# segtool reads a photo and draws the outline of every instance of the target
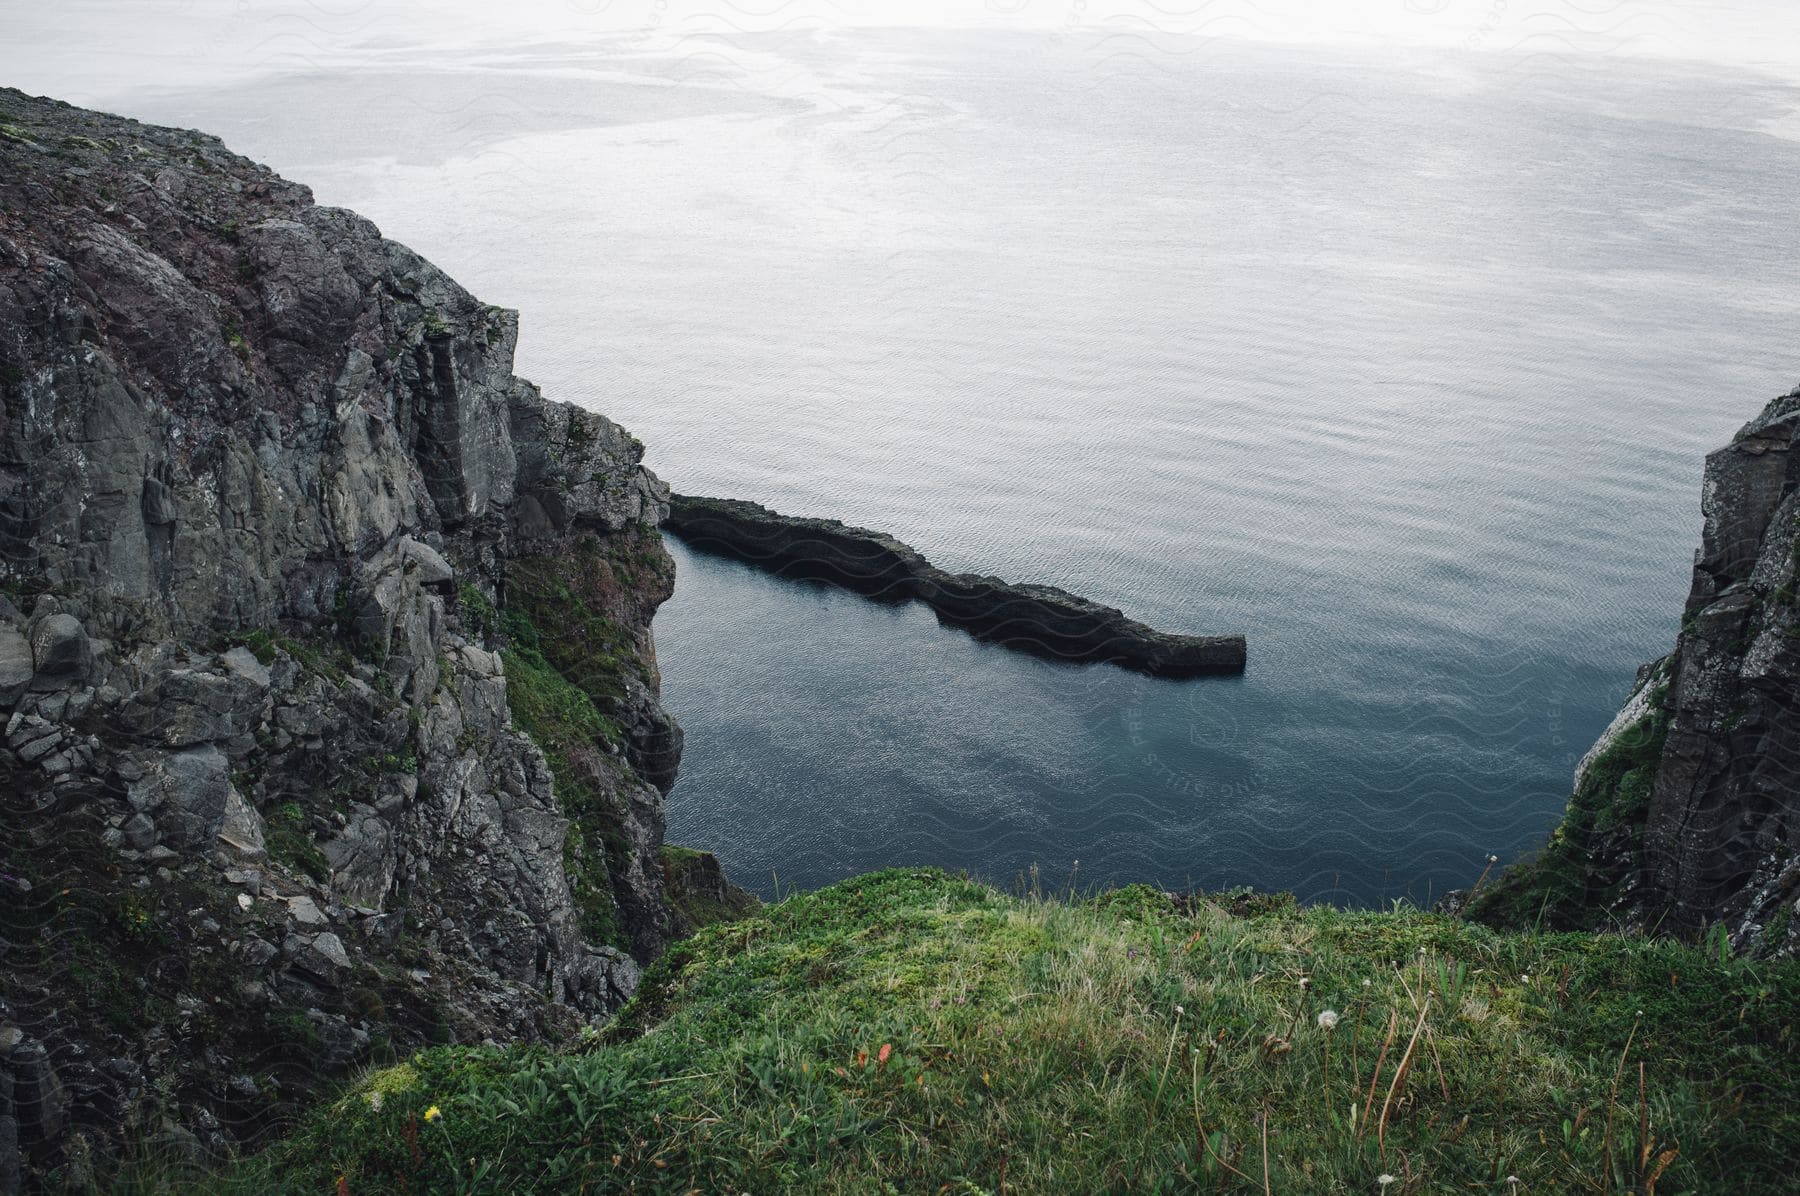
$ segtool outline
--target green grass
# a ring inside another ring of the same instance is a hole
[[[274,664],[280,653],[285,652],[304,668],[340,688],[346,684],[354,659],[336,640],[326,640],[316,643],[302,641],[282,634],[257,628],[235,638],[266,667]]]
[[[898,870],[864,876],[710,929],[671,949],[617,1022],[577,1050],[439,1048],[367,1077],[231,1180],[243,1189],[325,1192],[1103,1192],[1724,1192],[1785,1191],[1800,1157],[1800,1076],[1793,1028],[1800,1017],[1800,972],[1665,942],[1581,934],[1508,933],[1418,912],[1351,913],[1273,903],[1174,901],[1139,887],[1076,902],[1013,897],[932,871]]]
[[[625,678],[633,676],[643,679],[644,669],[633,633],[583,599],[562,575],[570,563],[553,558],[533,558],[508,562],[506,600],[498,616],[499,625],[513,651],[531,656],[559,674],[594,703],[596,709],[610,715],[626,695]]]
[[[621,920],[611,878],[626,848],[617,830],[626,815],[603,782],[604,772],[630,768],[618,757],[626,742],[625,732],[613,714],[626,695],[625,676],[643,671],[629,632],[588,605],[561,576],[561,564],[548,558],[509,562],[505,606],[497,612],[477,591],[460,594],[463,615],[484,632],[502,632],[509,707],[515,722],[542,750],[552,773],[560,806],[573,825],[565,843],[565,866],[585,936],[591,941],[630,949],[630,938]]]
[[[329,881],[331,876],[329,863],[318,846],[309,828],[306,812],[297,802],[286,802],[266,814],[264,828],[266,849],[273,860],[322,883]]]
[[[688,926],[696,929],[746,916],[760,908],[760,903],[752,894],[728,885],[712,853],[666,844],[660,848],[659,857],[665,880],[665,897],[671,907]]]

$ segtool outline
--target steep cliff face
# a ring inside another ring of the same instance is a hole
[[[657,530],[668,500],[633,438],[602,416],[548,401],[511,371],[517,323],[352,213],[313,205],[310,194],[198,133],[150,127],[0,90],[0,718],[6,719],[0,771],[0,1192],[53,1167],[79,1166],[84,1145],[165,1132],[213,1148],[256,1136],[333,1073],[426,1041],[549,1037],[608,1014],[634,991],[641,963],[685,926],[663,897],[662,796],[674,779],[681,733],[660,707],[650,619],[674,579]]]
[[[1579,767],[1568,816],[1545,851],[1475,900],[1475,914],[1500,922],[1542,918],[1559,925],[1616,924],[1691,933],[1722,925],[1737,948],[1790,956],[1800,945],[1794,909],[1800,894],[1800,628],[1800,389],[1773,401],[1726,446],[1707,457],[1703,495],[1704,531],[1682,629],[1673,653],[1643,670],[1624,709]]]

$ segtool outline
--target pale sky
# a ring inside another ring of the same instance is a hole
[[[187,85],[318,66],[370,50],[582,39],[603,33],[648,31],[665,38],[883,25],[1067,28],[1118,27],[1155,37],[1229,37],[1283,43],[1451,47],[1512,56],[1588,54],[1685,58],[1763,69],[1800,82],[1800,0],[1022,0],[165,0],[0,0],[0,82],[89,104],[149,83]]]

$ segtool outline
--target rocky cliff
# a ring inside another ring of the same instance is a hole
[[[1626,705],[1579,767],[1568,813],[1545,850],[1475,897],[1473,913],[1490,921],[1575,926],[1609,925],[1693,934],[1721,926],[1736,948],[1767,955],[1793,955],[1800,944],[1795,912],[1800,890],[1800,618],[1800,389],[1773,401],[1732,440],[1707,458],[1702,500],[1704,528],[1681,632],[1672,654],[1642,669]]]
[[[516,313],[480,303],[443,273],[351,212],[314,205],[310,193],[198,133],[153,127],[0,90],[0,957],[0,1192],[57,1172],[77,1175],[87,1155],[125,1138],[221,1149],[258,1137],[331,1076],[427,1042],[557,1037],[607,1015],[634,992],[640,967],[687,925],[664,896],[662,798],[675,776],[681,732],[661,707],[650,619],[674,580],[657,528],[668,500],[635,439],[603,416],[548,400],[512,372]]]

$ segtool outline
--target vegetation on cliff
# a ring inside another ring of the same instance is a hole
[[[1505,871],[1493,886],[1472,895],[1467,913],[1472,917],[1503,927],[1535,926],[1562,929],[1589,929],[1604,923],[1606,911],[1640,864],[1645,815],[1655,774],[1668,733],[1669,717],[1658,695],[1650,700],[1648,711],[1621,732],[1583,769],[1562,821],[1543,849],[1530,859]],[[1613,861],[1612,867],[1603,867],[1600,861]]]
[[[1507,933],[1419,911],[1346,912],[1248,896],[1174,898],[1137,886],[1082,900],[1010,894],[931,871],[890,870],[796,897],[673,946],[614,1025],[573,1050],[440,1048],[371,1074],[235,1178],[246,1188],[363,1193],[398,1191],[965,1191],[1477,1192],[1779,1191],[1800,1158],[1800,1067],[1795,1066],[1800,970],[1672,943],[1601,935]]]

